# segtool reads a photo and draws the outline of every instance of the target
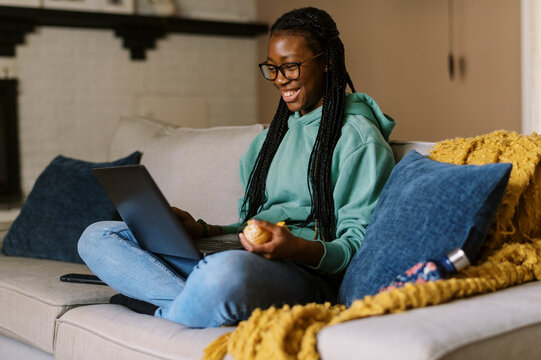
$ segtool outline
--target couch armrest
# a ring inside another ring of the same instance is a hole
[[[3,244],[3,240],[8,230],[11,225],[11,223],[0,222],[0,249],[2,248]]]
[[[12,209],[8,210],[0,210],[0,250],[2,247],[2,242],[10,227],[13,222],[18,215],[20,211],[20,209]]]
[[[411,150],[415,150],[425,156],[429,156],[430,152],[433,148],[436,143],[432,142],[418,141],[407,141],[392,140],[390,143],[394,156],[396,164]]]

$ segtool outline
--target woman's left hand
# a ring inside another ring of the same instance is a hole
[[[247,240],[243,233],[239,234],[240,241],[247,251],[258,254],[269,260],[274,259],[288,259],[299,260],[311,265],[317,266],[324,252],[323,245],[319,242],[311,241],[295,236],[288,230],[286,226],[279,226],[265,221],[257,220],[253,220],[254,224],[267,231],[271,237],[269,241],[263,244],[254,244]]]

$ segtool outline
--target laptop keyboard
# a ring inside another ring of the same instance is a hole
[[[203,238],[195,240],[195,244],[199,251],[205,254],[213,253],[228,250],[242,250],[244,249],[239,239],[237,234],[230,234],[226,235],[223,235],[206,238]]]

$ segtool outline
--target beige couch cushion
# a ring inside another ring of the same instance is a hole
[[[43,352],[35,348],[6,337],[0,335],[0,346],[1,352],[0,359],[19,360],[53,360],[53,354]]]
[[[124,360],[175,359],[200,359],[207,344],[220,335],[233,330],[232,327],[211,328],[203,329],[191,329],[170,321],[146,315],[138,314],[118,305],[96,305],[77,308],[69,311],[57,321],[57,330],[55,360],[70,360],[74,359],[97,360],[107,359]]]
[[[429,155],[435,144],[431,142],[415,141],[408,142],[402,141],[394,140],[390,142],[394,157],[396,163],[405,156],[409,151],[414,150],[425,156]]]
[[[2,307],[0,314],[0,333],[6,336],[35,347],[45,352],[52,353],[54,337],[55,320],[69,309],[80,305],[102,303],[106,302],[116,292],[107,286],[66,283],[58,281],[61,275],[74,272],[83,273],[90,273],[87,267],[83,265],[56,261],[4,256],[0,255],[0,303]]]
[[[143,152],[141,161],[147,168],[171,205],[187,210],[196,218],[202,218],[210,223],[224,225],[238,222],[237,206],[238,200],[243,193],[239,178],[239,160],[257,134],[263,130],[263,125],[224,127],[217,127],[206,129],[172,128],[147,119],[135,117],[126,117],[121,119],[114,135],[109,154],[110,159],[119,158],[136,150]]]
[[[538,303],[541,298],[541,282],[532,282],[490,294],[478,296],[437,306],[418,309],[398,314],[356,320],[323,329],[318,335],[318,348],[323,359],[334,360],[363,359],[400,359],[404,360],[453,359],[541,359],[541,348],[538,341],[541,337],[541,308]]]

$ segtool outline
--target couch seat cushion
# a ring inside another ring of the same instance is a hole
[[[53,353],[55,320],[68,310],[76,306],[89,304],[104,303],[116,292],[107,286],[64,283],[59,281],[60,276],[67,273],[91,273],[85,265],[61,262],[57,261],[4,256],[0,254],[0,302],[2,306],[0,313],[0,333],[6,336],[35,347],[45,352]]]
[[[4,336],[0,335],[0,346],[2,359],[17,360],[54,360],[53,354],[43,352],[35,348]]]
[[[318,349],[323,360],[370,359],[374,360],[383,359],[422,360],[450,359],[541,359],[541,348],[538,343],[541,336],[541,308],[538,303],[541,296],[541,282],[532,282],[493,293],[456,301],[441,305],[417,309],[402,313],[361,319],[325,328],[318,334]]]
[[[198,359],[202,357],[204,348],[215,338],[234,329],[233,327],[198,329],[187,328],[177,323],[147,315],[138,314],[122,306],[106,304],[81,307],[71,310],[63,315],[57,322],[57,331],[55,351],[55,360],[83,359],[90,360],[114,359],[119,360],[178,359]]]

